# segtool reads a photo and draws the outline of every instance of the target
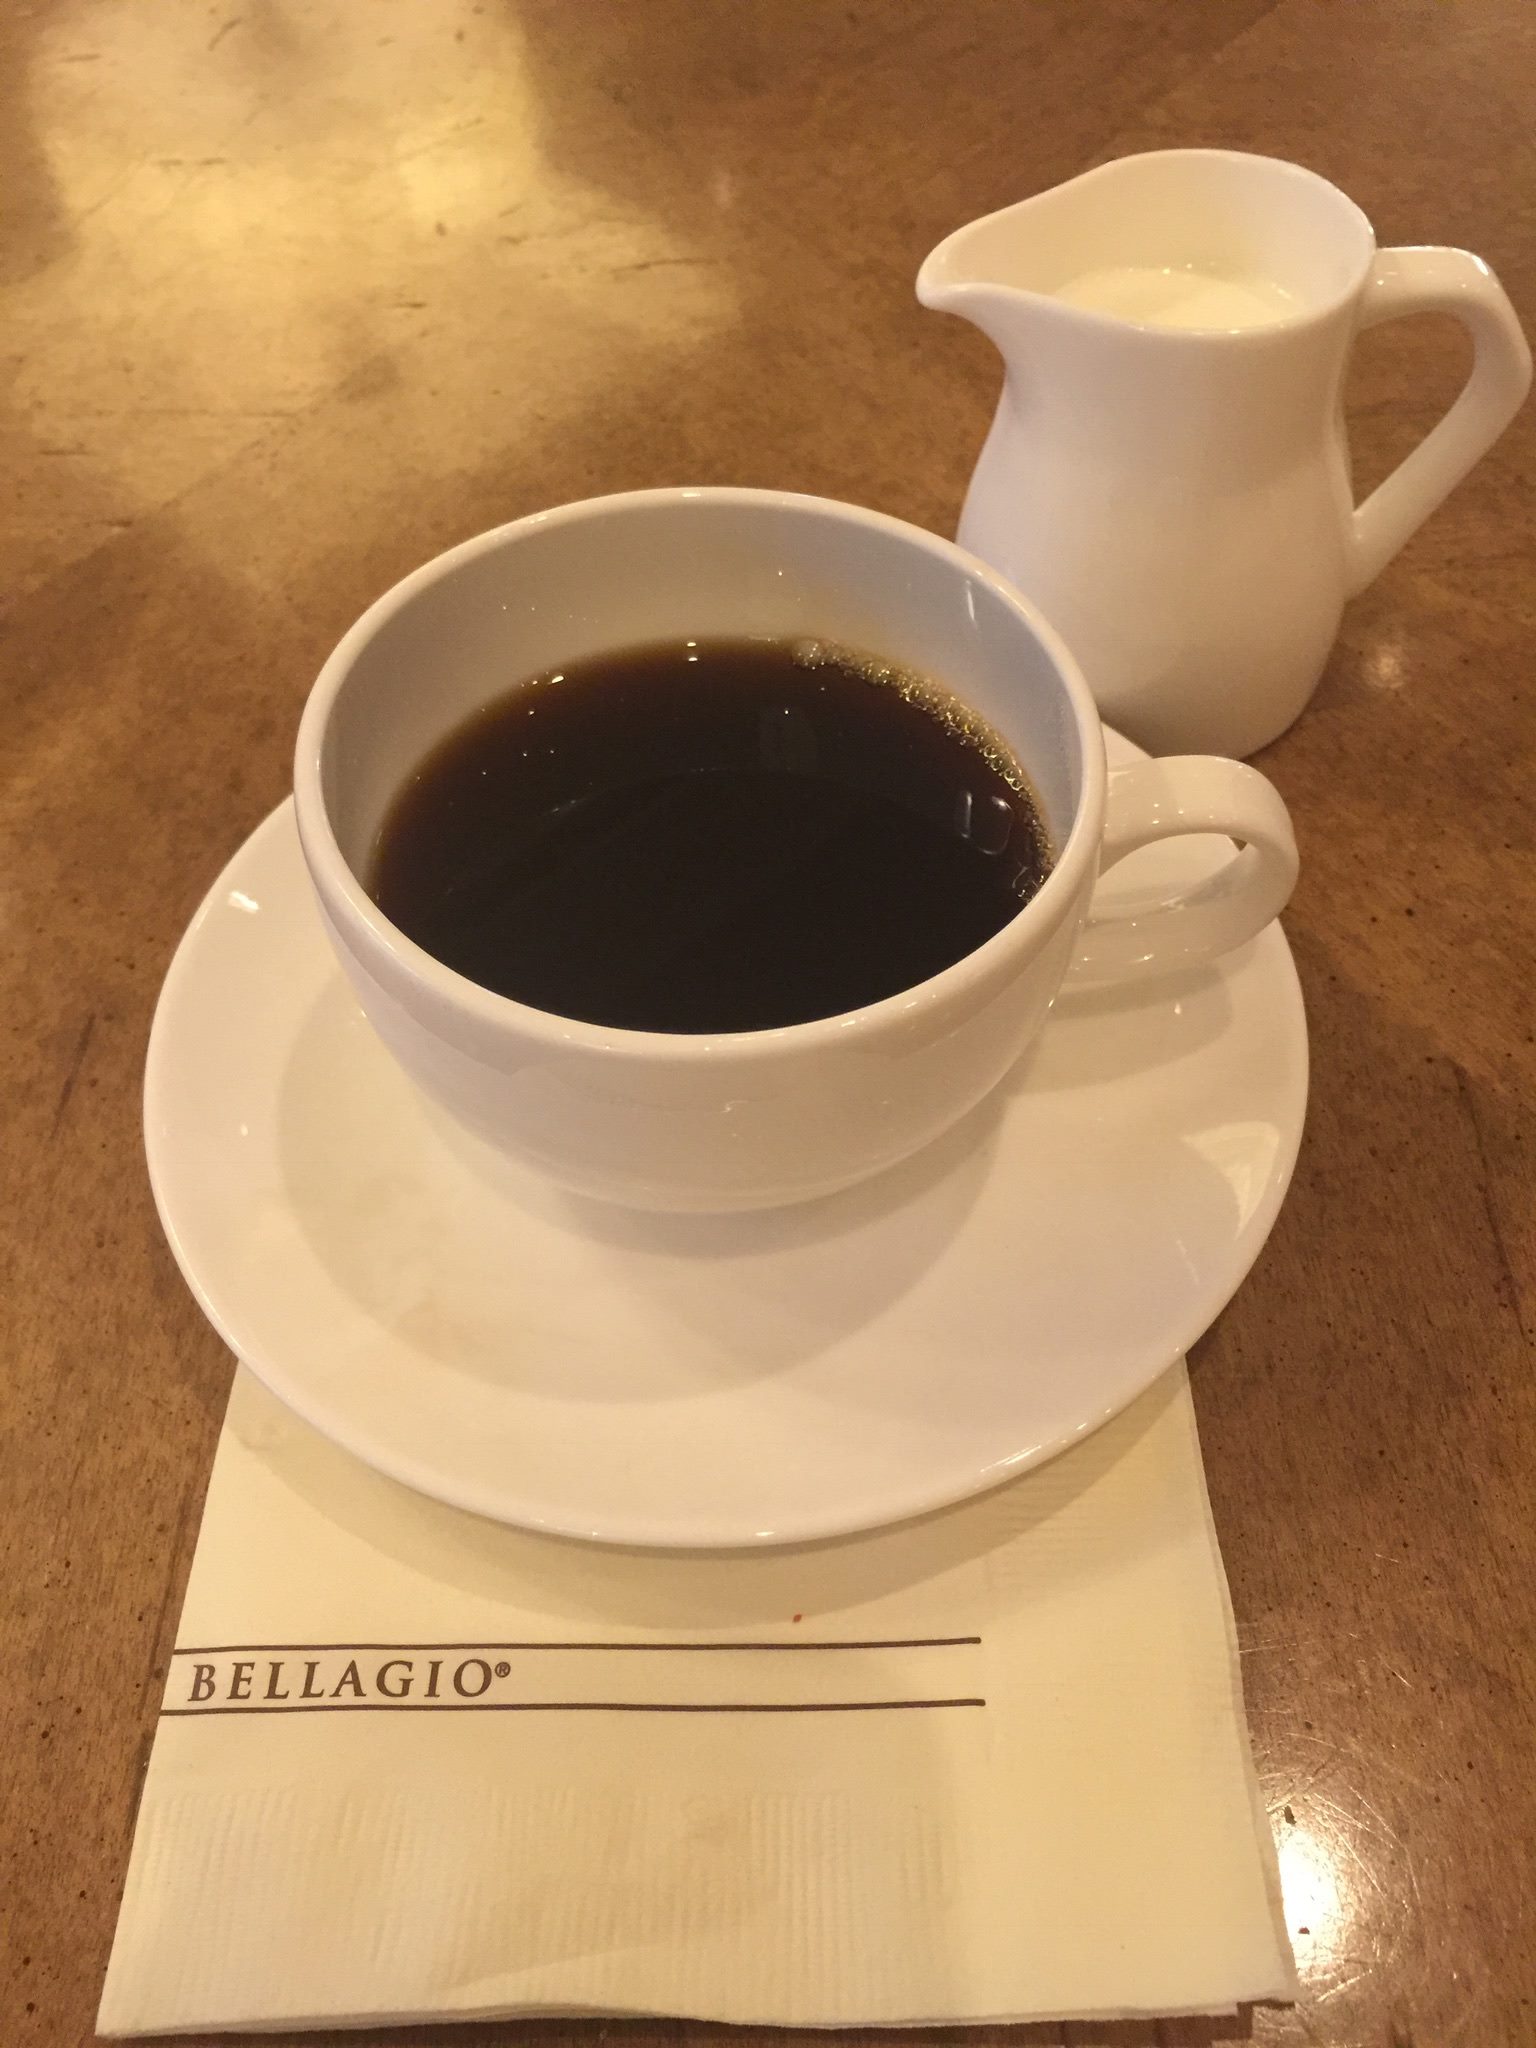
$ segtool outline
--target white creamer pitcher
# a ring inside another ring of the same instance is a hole
[[[1007,366],[1004,390],[965,503],[957,538],[1035,601],[1076,653],[1105,718],[1154,751],[1249,754],[1275,737],[1300,713],[1322,672],[1346,599],[1367,585],[1504,429],[1528,390],[1532,360],[1513,310],[1489,267],[1461,249],[1414,247],[1378,251],[1369,221],[1343,193],[1313,172],[1273,159],[1219,150],[1170,150],[1123,158],[956,231],[927,257],[916,283],[921,302],[971,320],[995,341]],[[1354,506],[1341,399],[1353,335],[1385,319],[1427,311],[1452,313],[1469,329],[1476,355],[1464,390],[1430,434],[1361,506]]]

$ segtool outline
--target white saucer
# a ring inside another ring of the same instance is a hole
[[[982,1489],[1066,1447],[1123,1408],[1208,1327],[1245,1275],[1276,1219],[1300,1140],[1306,1093],[1307,1036],[1296,972],[1278,927],[1213,969],[1131,995],[1064,996],[1038,1045],[990,1102],[926,1154],[863,1188],[799,1209],[733,1217],[652,1218],[566,1197],[503,1163],[425,1105],[370,1034],[318,925],[288,803],[256,831],[215,883],[175,956],[156,1013],[146,1073],[146,1141],[158,1211],[183,1272],[213,1325],[274,1393],[316,1428],[384,1472],[438,1498],[504,1521],[623,1544],[716,1547],[816,1539],[914,1515]],[[1226,843],[1189,841],[1146,850],[1106,880],[1105,893],[1142,896],[1215,862]],[[1111,735],[1111,763],[1135,751]]]

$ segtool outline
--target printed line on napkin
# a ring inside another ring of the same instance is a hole
[[[474,1701],[407,1702],[379,1701],[318,1702],[308,1705],[216,1705],[162,1709],[162,1718],[198,1718],[222,1714],[268,1716],[275,1714],[374,1711],[452,1712],[456,1711],[666,1713],[795,1713],[884,1711],[955,1708],[985,1708],[987,1701],[979,1697],[811,1702]]]
[[[510,1642],[467,1641],[463,1642],[399,1643],[374,1642],[225,1644],[174,1648],[171,1656],[200,1658],[253,1655],[391,1651],[420,1653],[472,1651],[513,1652],[561,1651],[667,1652],[873,1650],[980,1646],[980,1635],[930,1638],[825,1640],[591,1641],[534,1640]]]
[[[949,1638],[769,1642],[563,1643],[232,1645],[174,1651],[161,1712],[168,1718],[337,1712],[431,1711],[724,1713],[861,1712],[982,1706],[978,1636]],[[904,1654],[915,1648],[940,1652],[949,1684],[925,1684]],[[772,1654],[816,1650],[820,1656]]]

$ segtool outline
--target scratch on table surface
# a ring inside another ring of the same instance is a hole
[[[1323,1776],[1343,1758],[1343,1750],[1336,1744],[1330,1744],[1325,1756],[1316,1764],[1305,1778],[1287,1781],[1283,1797],[1286,1801],[1293,1802],[1307,1795]]]
[[[1375,1825],[1353,1812],[1338,1800],[1324,1793],[1313,1794],[1312,1803],[1314,1807],[1336,1817],[1335,1824],[1342,1836],[1342,1828],[1355,1829],[1365,1833],[1379,1836],[1393,1846],[1400,1846],[1400,1837],[1376,1810],[1372,1809]],[[1351,1791],[1357,1799],[1360,1795],[1351,1786]]]
[[[69,419],[194,418],[285,420],[294,417],[295,408],[248,407],[207,404],[173,406],[130,404],[120,406],[96,408],[71,407],[61,416]]]
[[[1389,1840],[1401,1844],[1402,1838],[1400,1833],[1365,1794],[1356,1787],[1354,1795],[1358,1802],[1375,1821],[1380,1832]]]
[[[1312,1995],[1311,2004],[1320,2005],[1350,1990],[1363,1981],[1369,1973],[1361,1969],[1353,1975],[1329,1986],[1326,1990]],[[1392,2044],[1388,2043],[1388,2048],[1392,2048]]]
[[[142,1701],[159,1669],[168,1659],[169,1644],[165,1642],[169,1611],[181,1581],[178,1566],[187,1541],[189,1526],[200,1510],[204,1489],[198,1482],[189,1479],[181,1494],[165,1559],[165,1577],[153,1628],[149,1634],[149,1654],[140,1682],[139,1697]],[[175,1623],[170,1632],[174,1642]],[[150,1737],[152,1741],[154,1724],[151,1723]]]
[[[708,267],[718,264],[720,258],[704,255],[678,255],[649,258],[613,266],[610,275],[629,275],[665,267]]]
[[[101,194],[78,212],[70,216],[70,225],[77,230],[88,220],[111,201],[145,164],[146,159],[138,158],[108,184]]]
[[[97,1013],[89,1013],[78,1036],[72,1057],[57,1099],[50,1130],[50,1138],[57,1137],[85,1060],[93,1032]]]
[[[485,121],[485,116],[477,116],[458,123],[409,149],[397,153],[393,160],[397,165],[412,161],[439,148],[445,147],[461,136],[483,126]]]
[[[1533,1342],[1533,1334],[1527,1324],[1520,1285],[1506,1241],[1494,1196],[1492,1173],[1474,1087],[1470,1075],[1460,1062],[1453,1059],[1448,1061],[1455,1079],[1460,1100],[1473,1134],[1479,1160],[1481,1193],[1491,1238],[1517,1325],[1527,1344]]]
[[[1337,1833],[1337,1845],[1357,1866],[1364,1880],[1383,1902],[1390,1902],[1390,1895],[1369,1864],[1346,1834],[1340,1829]]]
[[[1423,1900],[1417,1872],[1417,1861],[1409,1842],[1363,1792],[1356,1788],[1353,1796],[1378,1825],[1374,1831],[1384,1840],[1400,1852],[1404,1871],[1413,1894],[1415,1904],[1422,1914]]]

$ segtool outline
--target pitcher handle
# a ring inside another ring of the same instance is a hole
[[[1130,853],[1153,842],[1193,834],[1222,834],[1243,843],[1211,876],[1187,888],[1172,890],[1126,914],[1089,915],[1066,981],[1071,990],[1161,975],[1211,960],[1256,936],[1288,902],[1298,874],[1298,855],[1289,815],[1279,794],[1261,773],[1243,764],[1219,757],[1177,756],[1140,761],[1110,773],[1100,875]]]
[[[1416,312],[1450,313],[1467,328],[1474,346],[1473,366],[1457,399],[1428,435],[1353,513],[1349,596],[1366,587],[1501,434],[1521,404],[1532,380],[1531,354],[1513,307],[1488,264],[1465,250],[1438,247],[1405,247],[1379,251],[1364,289],[1357,331]]]

